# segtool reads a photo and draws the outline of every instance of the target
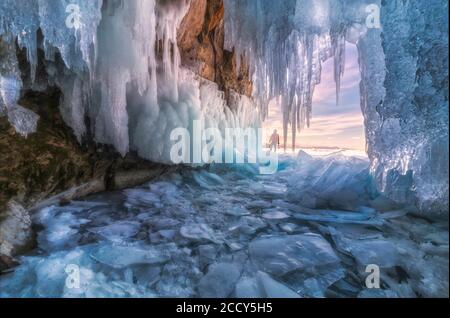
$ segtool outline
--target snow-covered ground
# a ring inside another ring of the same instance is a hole
[[[34,252],[21,258],[21,265],[11,273],[0,276],[0,297],[308,297],[448,297],[448,224],[438,224],[407,214],[407,209],[396,205],[378,194],[368,171],[368,159],[339,153],[312,156],[302,151],[298,155],[280,154],[279,172],[274,175],[258,175],[258,168],[250,165],[228,166],[221,165],[198,169],[184,169],[141,187],[96,195],[65,205],[46,208],[35,215],[34,220],[39,228],[38,247]],[[379,266],[381,277],[380,289],[366,288],[367,268],[372,265]]]

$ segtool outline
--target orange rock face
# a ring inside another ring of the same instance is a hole
[[[178,31],[178,43],[181,54],[183,66],[187,67],[201,76],[218,84],[220,89],[224,91],[226,96],[231,89],[242,95],[250,96],[252,92],[252,84],[247,63],[243,60],[239,69],[237,69],[236,57],[235,53],[224,49],[224,7],[223,0],[191,0],[190,8],[181,25]]]

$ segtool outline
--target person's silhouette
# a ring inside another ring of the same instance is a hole
[[[270,151],[272,151],[272,148],[276,153],[278,148],[280,144],[280,138],[279,133],[278,135],[276,128],[270,138],[269,145],[270,143]]]

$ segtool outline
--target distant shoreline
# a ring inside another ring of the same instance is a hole
[[[360,149],[343,147],[331,146],[297,146],[296,145],[295,150],[308,149],[317,149],[336,150],[341,150],[360,151],[364,151],[365,153],[365,149]],[[287,150],[291,150],[292,152],[292,146],[290,145],[286,147]],[[282,143],[279,147],[279,149],[284,150],[284,146]],[[265,148],[269,148],[267,144]]]

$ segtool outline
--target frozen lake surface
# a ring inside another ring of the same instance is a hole
[[[268,176],[258,175],[258,168],[250,165],[232,166],[217,165],[201,169],[185,169],[162,177],[157,181],[127,190],[94,195],[67,205],[44,208],[33,216],[38,232],[38,247],[33,253],[20,257],[21,264],[12,272],[0,276],[0,297],[341,297],[448,297],[448,223],[435,223],[413,215],[410,208],[397,206],[377,193],[368,171],[368,161],[361,155],[345,152],[329,154],[300,152],[299,156],[281,154],[278,174]],[[370,289],[366,287],[367,267],[375,264],[380,270],[380,289]]]

